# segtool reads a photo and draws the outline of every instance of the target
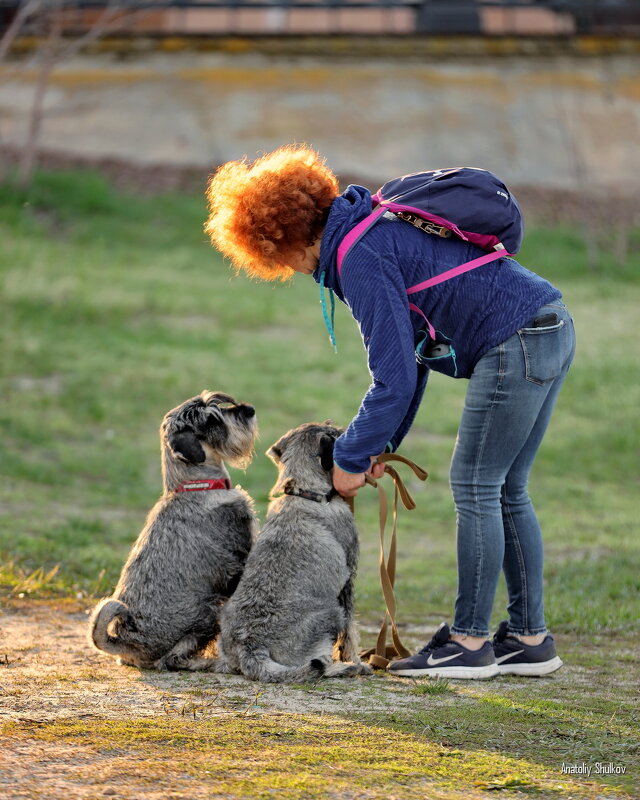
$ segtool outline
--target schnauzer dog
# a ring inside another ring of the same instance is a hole
[[[257,431],[255,411],[252,406],[238,403],[228,394],[204,391],[165,414],[160,430],[162,457],[163,494],[151,511],[123,569],[114,594],[98,603],[90,619],[90,640],[99,649],[119,657],[119,663],[143,668],[196,670],[209,667],[211,659],[201,657],[201,652],[218,634],[220,608],[237,586],[254,538],[255,518],[251,498],[240,488],[232,488],[223,459],[244,469],[251,460]]]
[[[342,431],[327,423],[308,423],[288,432],[266,452],[280,470],[266,520],[249,556],[243,575],[233,596],[223,608],[220,619],[221,633],[218,643],[218,658],[213,667],[216,672],[242,673],[250,679],[268,682],[302,681],[322,677],[371,674],[371,668],[361,662],[357,653],[357,633],[353,616],[353,583],[358,559],[358,535],[349,506],[332,487],[333,444]]]

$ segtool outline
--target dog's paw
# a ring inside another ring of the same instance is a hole
[[[348,664],[341,673],[337,673],[342,677],[351,678],[357,676],[361,674],[360,665],[354,664]]]
[[[216,660],[211,658],[207,658],[169,653],[157,660],[154,665],[157,671],[201,671],[212,670]]]
[[[163,656],[154,663],[154,666],[157,671],[181,671],[189,669],[192,659],[188,656],[176,653],[169,652]]]
[[[356,663],[333,662],[325,671],[324,677],[329,678],[339,677],[351,678],[360,675],[368,675],[373,673],[369,666],[360,662]]]
[[[194,657],[182,668],[192,671],[201,671],[216,672],[219,666],[218,659],[206,657]]]

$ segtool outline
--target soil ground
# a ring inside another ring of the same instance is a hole
[[[604,689],[598,689],[598,702],[589,699],[596,671],[585,654],[598,661],[608,644],[592,638],[579,646],[583,657],[565,665],[554,681],[547,679],[520,682],[504,677],[487,682],[453,682],[439,686],[432,681],[409,681],[377,674],[372,678],[324,681],[314,685],[288,686],[264,685],[225,675],[144,672],[116,665],[113,659],[93,650],[86,641],[87,600],[40,601],[10,599],[0,617],[0,795],[8,800],[90,800],[101,797],[143,798],[320,797],[410,797],[427,770],[431,777],[415,796],[458,798],[486,797],[491,790],[501,790],[511,797],[588,798],[607,797],[636,798],[637,782],[628,780],[639,746],[618,743],[618,734],[629,734],[633,717],[608,701],[633,697],[637,689],[632,671],[625,667],[634,656],[615,643],[620,662],[604,682],[615,683],[608,699]],[[415,755],[421,766],[385,762],[384,769],[352,760],[344,766],[344,754],[361,741],[359,719],[387,738],[393,752],[404,737],[408,752],[417,745],[416,729],[427,734]],[[565,748],[567,764],[612,763],[625,766],[624,786],[610,776],[602,783],[590,775],[567,776],[559,766],[558,748]],[[446,776],[436,769],[462,757],[475,777],[469,787],[446,787]],[[473,724],[494,703],[508,716],[498,719],[492,735],[483,737],[483,757]],[[582,709],[565,715],[560,701],[567,692],[585,692]],[[593,737],[580,752],[580,733],[602,723],[602,737],[595,751]],[[319,781],[329,770],[336,770],[335,792]],[[407,640],[412,644],[425,639],[426,631],[408,629]],[[540,756],[534,769],[535,779],[527,777],[533,753],[538,739]],[[216,750],[215,732],[224,730],[225,751]],[[312,760],[325,764],[314,778]],[[325,749],[333,738],[338,744],[333,755]],[[351,773],[341,789],[340,770]],[[296,742],[305,744],[307,755],[299,755]],[[264,748],[273,740],[279,752]],[[434,757],[434,772],[425,764]],[[362,632],[367,641],[373,632]]]

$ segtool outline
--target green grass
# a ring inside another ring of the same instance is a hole
[[[73,770],[75,784],[99,787],[117,782],[139,795],[160,783],[170,786],[177,797],[189,796],[189,790],[204,786],[217,797],[268,798],[279,796],[295,799],[338,797],[382,798],[391,796],[403,800],[419,797],[476,800],[487,790],[526,790],[526,796],[552,798],[630,797],[601,786],[595,796],[593,784],[582,785],[555,768],[545,766],[535,757],[513,757],[478,747],[473,740],[463,747],[425,737],[425,730],[436,728],[428,712],[408,719],[393,714],[378,723],[332,716],[291,715],[281,719],[241,714],[210,720],[196,716],[191,719],[65,720],[37,724],[8,722],[0,727],[0,738],[10,737],[13,742],[64,745],[68,762],[76,751],[82,756]],[[512,725],[514,714],[506,708],[498,721]],[[463,712],[457,725],[461,730],[467,721]],[[529,718],[523,723],[530,726],[536,720]]]
[[[51,587],[61,591],[103,592],[109,589],[160,488],[157,428],[165,411],[205,387],[222,389],[256,405],[262,434],[256,459],[246,474],[233,473],[255,498],[261,515],[275,474],[263,451],[288,428],[316,418],[348,423],[370,381],[356,325],[342,306],[337,313],[338,356],[330,348],[321,317],[317,285],[302,277],[287,285],[258,284],[234,275],[210,247],[202,231],[204,208],[201,198],[176,195],[142,198],[115,192],[103,178],[91,173],[43,173],[27,193],[0,186],[0,217],[2,286],[0,456],[2,475],[0,549],[6,563],[0,582],[7,590],[22,586],[28,575],[60,565]],[[582,632],[639,625],[640,550],[636,534],[638,414],[640,387],[633,373],[638,364],[640,258],[635,247],[628,263],[617,265],[606,251],[600,272],[586,271],[584,245],[575,231],[560,229],[529,231],[521,259],[560,286],[577,323],[578,355],[532,476],[531,488],[546,537],[549,622],[555,629]],[[410,480],[419,509],[401,515],[398,578],[400,619],[408,623],[450,617],[455,589],[454,514],[446,477],[466,384],[434,374],[403,452],[427,468],[431,476],[426,485]],[[364,619],[375,620],[382,609],[377,579],[376,493],[366,490],[357,502],[363,543],[358,590],[359,610]],[[504,589],[497,599],[497,619],[503,615]]]
[[[246,473],[231,471],[252,495],[262,518],[276,471],[263,452],[288,428],[313,419],[348,423],[370,381],[356,325],[342,306],[337,309],[338,356],[329,347],[315,283],[302,277],[287,285],[256,284],[234,275],[209,246],[202,231],[204,208],[201,198],[176,195],[142,198],[118,193],[92,173],[41,173],[28,194],[0,185],[0,353],[0,595],[103,595],[111,591],[127,553],[160,489],[158,427],[164,411],[204,388],[221,389],[257,406],[261,433],[256,459]],[[239,697],[237,717],[210,720],[198,712],[210,701],[195,676],[183,676],[183,715],[116,722],[103,719],[39,723],[8,723],[3,730],[10,740],[49,741],[97,754],[82,781],[110,786],[122,773],[143,791],[161,781],[186,798],[194,785],[211,787],[210,796],[325,798],[328,773],[334,797],[478,797],[494,790],[520,797],[597,797],[619,784],[632,794],[639,788],[636,690],[639,632],[640,547],[637,534],[638,357],[640,282],[638,247],[623,265],[604,250],[599,271],[587,271],[585,245],[573,230],[529,230],[521,260],[560,286],[575,318],[579,342],[577,356],[531,478],[531,490],[545,533],[548,623],[561,635],[562,653],[572,670],[547,681],[502,680],[483,687],[443,681],[398,683],[380,678],[357,684],[384,712],[366,708],[345,718],[326,715],[260,714],[251,697]],[[466,384],[434,375],[403,452],[431,472],[426,485],[406,476],[419,508],[400,515],[397,590],[400,622],[427,626],[451,617],[456,588],[454,510],[448,487],[448,469]],[[377,574],[377,495],[366,489],[356,501],[362,551],[356,600],[362,622],[376,624],[383,609]],[[562,761],[626,763],[627,775],[579,781],[561,773]],[[494,623],[504,616],[505,590],[499,587]],[[325,691],[322,684],[296,688],[313,696]],[[352,683],[340,683],[329,691],[352,693]]]

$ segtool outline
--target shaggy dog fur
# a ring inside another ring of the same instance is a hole
[[[329,424],[308,423],[288,432],[267,451],[278,468],[279,476],[272,493],[285,492],[284,496],[273,499],[269,507],[266,522],[250,554],[237,590],[222,611],[220,623],[219,659],[214,668],[218,672],[242,673],[250,679],[269,682],[300,681],[326,676],[370,674],[371,668],[361,663],[357,653],[357,635],[353,615],[353,583],[358,559],[358,537],[352,514],[347,504],[332,488],[331,473],[333,444],[341,431]],[[334,653],[346,662],[333,660]]]
[[[251,498],[239,488],[232,488],[223,459],[243,468],[251,459],[257,429],[254,407],[237,402],[224,393],[204,391],[166,414],[160,430],[163,465],[163,494],[151,511],[123,569],[114,594],[98,603],[90,620],[90,641],[99,649],[119,657],[120,663],[146,668],[169,669],[201,669],[210,665],[210,660],[198,656],[219,632],[218,619],[221,605],[234,591],[243,570],[253,539],[255,520]],[[193,486],[204,486],[208,480],[227,488],[193,490]]]

